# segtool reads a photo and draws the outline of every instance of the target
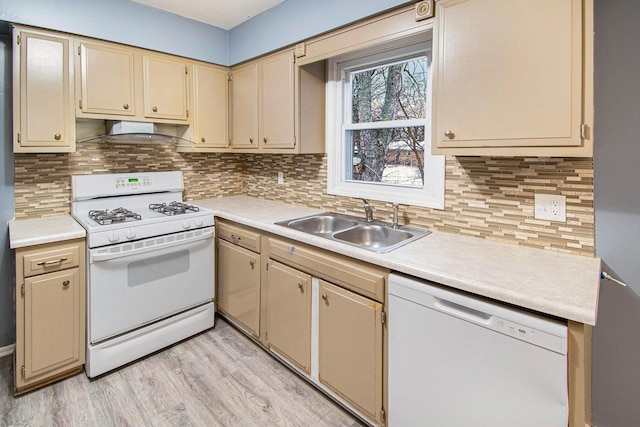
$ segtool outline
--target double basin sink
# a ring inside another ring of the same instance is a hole
[[[429,234],[429,230],[406,226],[395,228],[390,224],[379,222],[367,222],[357,217],[330,212],[324,213],[278,222],[276,224],[321,237],[381,253],[388,252]]]

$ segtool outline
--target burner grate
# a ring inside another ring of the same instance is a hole
[[[140,215],[134,212],[124,208],[120,207],[112,210],[107,209],[103,210],[93,210],[89,211],[89,217],[96,222],[101,225],[107,225],[115,223],[120,223],[128,221],[137,221],[142,219]]]
[[[169,203],[150,204],[149,209],[169,216],[174,215],[178,215],[187,213],[192,212],[198,212],[199,208],[196,206],[181,202],[174,201]]]

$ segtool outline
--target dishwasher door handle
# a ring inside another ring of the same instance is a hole
[[[493,323],[494,316],[490,314],[477,310],[443,299],[433,296],[434,303],[433,308],[441,312],[449,314],[480,325],[491,326]]]

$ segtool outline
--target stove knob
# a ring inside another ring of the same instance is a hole
[[[203,220],[199,218],[195,220],[195,223],[197,227],[202,227],[203,225]]]
[[[113,232],[109,235],[108,240],[113,243],[114,242],[118,242],[120,238],[119,234],[115,233],[117,232]]]
[[[191,222],[187,220],[183,220],[182,223],[183,230],[184,229],[190,229],[192,226]]]
[[[125,233],[125,237],[129,240],[131,240],[135,238],[136,237],[136,233],[134,229],[130,229]]]

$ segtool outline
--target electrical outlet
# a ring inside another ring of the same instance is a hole
[[[280,171],[277,174],[277,182],[279,185],[283,185],[284,184],[283,173],[284,172]]]
[[[566,222],[566,196],[562,195],[540,194],[534,194],[534,217],[538,219],[542,219],[562,222]]]

